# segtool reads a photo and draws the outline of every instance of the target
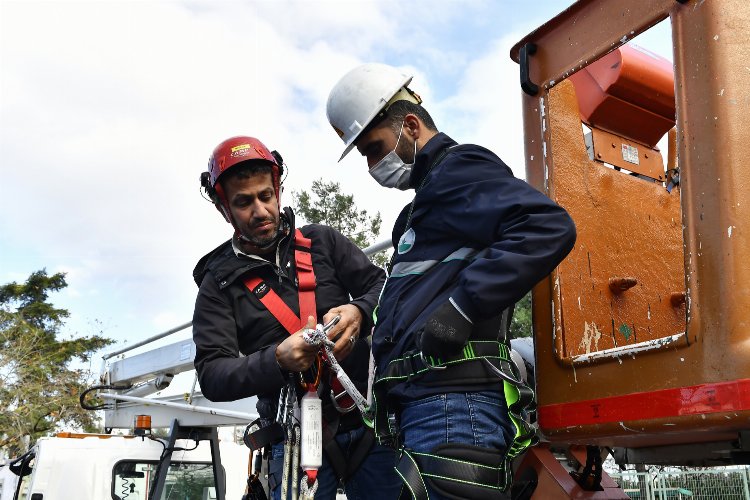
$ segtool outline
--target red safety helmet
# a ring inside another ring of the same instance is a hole
[[[201,174],[201,184],[216,207],[224,216],[226,220],[234,226],[228,202],[221,185],[218,181],[223,174],[236,165],[248,161],[258,160],[268,162],[272,168],[272,180],[276,196],[280,204],[280,180],[283,173],[283,159],[277,151],[270,151],[262,142],[255,138],[247,136],[236,136],[221,142],[214,150],[208,162],[208,170]]]

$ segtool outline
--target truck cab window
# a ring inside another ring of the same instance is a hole
[[[171,462],[169,468],[163,493],[161,499],[178,498],[188,500],[200,500],[216,498],[213,467],[210,463],[199,463]],[[112,500],[146,500],[152,484],[155,478],[157,461],[120,461],[113,467]]]

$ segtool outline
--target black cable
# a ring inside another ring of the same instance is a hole
[[[164,465],[168,452],[181,451],[191,451],[196,449],[200,443],[198,439],[191,438],[189,434],[187,439],[191,439],[195,442],[195,446],[192,448],[188,448],[176,447],[168,448],[166,444],[160,439],[149,435],[149,439],[159,442],[163,446],[163,450],[157,463],[156,469],[154,471],[153,477],[158,478],[161,469]],[[151,485],[150,490],[148,494],[148,498],[151,499],[155,490],[157,481],[153,481]],[[192,433],[197,431],[190,431]]]
[[[599,447],[591,445],[586,446],[587,453],[585,466],[581,472],[572,471],[570,474],[583,489],[587,491],[602,491],[601,485],[602,471],[602,459]]]
[[[125,496],[121,496],[121,500],[125,500],[130,494],[128,490],[130,490],[129,486],[130,482],[128,478],[122,477],[122,481],[121,488],[122,488],[121,495]]]
[[[90,392],[102,389],[121,390],[127,390],[133,387],[131,383],[131,385],[122,386],[112,385],[99,385],[93,386],[87,389],[82,392],[79,398],[79,402],[81,407],[86,410],[96,410],[109,409],[110,407],[108,403],[104,403],[97,405],[91,405],[87,404],[84,400],[85,398]]]
[[[166,449],[166,444],[162,441],[163,440],[152,435],[148,435],[146,436],[142,436],[142,438],[147,437],[151,440],[156,442],[163,446],[163,453]]]
[[[11,471],[15,472],[13,468],[18,462],[20,459],[19,474],[19,479],[17,483],[14,498],[19,498],[20,490],[23,482],[22,479],[23,476],[30,474],[32,469],[27,466],[35,457],[33,450],[30,450],[20,457],[16,459],[9,464]],[[28,472],[24,473],[24,472],[28,467]]]

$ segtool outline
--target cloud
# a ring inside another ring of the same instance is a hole
[[[497,2],[293,1],[266,2],[2,2],[0,33],[0,111],[3,123],[0,145],[2,168],[0,234],[4,266],[0,273],[3,282],[25,279],[30,272],[44,267],[67,270],[70,289],[59,301],[72,312],[70,329],[85,333],[103,325],[105,334],[130,343],[191,318],[196,288],[191,275],[196,260],[229,236],[230,228],[199,192],[198,178],[214,146],[227,137],[240,134],[255,135],[282,153],[290,169],[283,200],[290,204],[293,192],[308,189],[314,179],[336,179],[362,209],[383,214],[383,237],[387,237],[395,217],[412,195],[376,187],[356,151],[337,164],[343,145],[325,120],[325,101],[333,83],[356,64],[373,61],[388,62],[414,73],[414,84],[445,131],[461,141],[476,142],[494,150],[522,175],[519,92],[515,65],[507,58],[509,44],[519,37],[487,19],[514,19],[510,8]]]
[[[520,38],[519,34],[508,34],[495,41],[484,54],[469,64],[460,81],[456,93],[438,104],[440,112],[444,117],[450,117],[451,126],[456,130],[454,138],[460,142],[471,142],[485,146],[500,156],[512,169],[517,177],[525,178],[523,155],[523,136],[521,124],[521,97],[518,82],[518,67],[507,55],[513,44]]]

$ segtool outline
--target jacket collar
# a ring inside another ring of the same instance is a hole
[[[410,178],[410,187],[417,189],[421,186],[435,162],[443,151],[448,148],[457,144],[456,142],[444,133],[440,132],[428,141],[417,154]]]

